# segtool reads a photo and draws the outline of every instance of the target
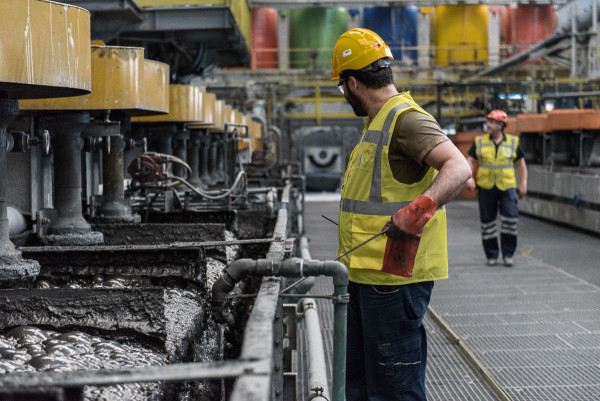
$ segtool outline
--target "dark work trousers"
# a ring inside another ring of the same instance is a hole
[[[349,282],[350,303],[348,307],[347,340],[346,401],[426,401],[425,380],[427,353],[427,345],[426,332],[422,322],[429,303],[434,282],[430,281],[403,285],[372,285]]]
[[[512,257],[516,249],[517,243],[518,204],[516,188],[512,188],[505,191],[500,190],[496,187],[489,189],[485,189],[479,188],[478,195],[482,240],[483,246],[487,259],[497,259],[499,256],[499,251],[497,235],[497,222],[498,210],[500,217],[500,244],[503,257]]]

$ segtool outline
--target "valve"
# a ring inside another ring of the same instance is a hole
[[[142,148],[143,152],[147,152],[147,138],[145,137],[140,140],[136,140],[132,138],[126,138],[125,141],[125,149],[128,150],[132,150],[136,148]]]
[[[163,162],[161,155],[153,152],[148,152],[140,155],[132,161],[127,170],[133,179],[140,182],[146,182],[161,181],[163,178],[163,170],[162,166]]]
[[[47,129],[41,133],[41,137],[32,137],[28,134],[22,131],[9,131],[10,135],[7,136],[7,152],[17,152],[22,153],[30,150],[32,146],[36,146],[43,145],[44,154],[49,154],[50,146],[50,135]]]

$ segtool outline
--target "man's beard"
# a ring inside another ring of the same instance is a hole
[[[368,114],[361,99],[352,92],[348,85],[346,85],[346,90],[347,94],[345,98],[352,108],[355,114],[360,117],[364,117],[368,116]]]

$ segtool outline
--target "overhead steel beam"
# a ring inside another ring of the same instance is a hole
[[[145,47],[150,43],[160,43],[170,44],[180,49],[195,49],[203,46],[218,53],[218,66],[244,66],[250,61],[250,54],[247,44],[230,8],[223,5],[207,5],[158,7],[142,8],[133,0],[63,0],[61,1],[87,9],[92,15],[91,36],[93,40],[102,40],[108,45]],[[169,63],[172,72],[176,72],[176,66]]]
[[[506,59],[505,61],[480,72],[472,76],[471,78],[475,79],[494,75],[508,68],[519,64],[527,60],[531,57],[541,56],[546,48],[547,49],[568,38],[569,34],[557,34],[540,42],[531,48]]]
[[[61,2],[80,7],[87,10],[91,13],[96,15],[103,14],[109,14],[112,18],[119,17],[124,19],[128,22],[135,21],[140,21],[141,19],[142,8],[133,0],[104,0],[100,1],[96,0],[62,0]]]
[[[267,7],[281,9],[285,9],[311,7],[344,7],[353,8],[380,6],[407,6],[412,5],[421,7],[426,6],[449,5],[477,5],[500,6],[510,6],[522,4],[551,5],[560,6],[569,2],[569,0],[465,0],[424,0],[420,1],[412,0],[397,0],[393,1],[375,0],[342,0],[338,1],[334,0],[248,0],[248,4],[251,8],[258,7]]]

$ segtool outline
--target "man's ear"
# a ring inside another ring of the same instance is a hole
[[[348,84],[352,90],[358,89],[357,88],[359,81],[353,76],[349,76],[346,82],[347,86]]]

